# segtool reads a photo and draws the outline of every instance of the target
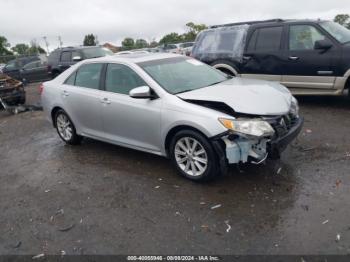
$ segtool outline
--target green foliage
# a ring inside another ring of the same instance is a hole
[[[13,55],[11,54],[13,53],[6,48],[10,47],[10,45],[7,40],[4,36],[0,36],[0,55]]]
[[[20,43],[11,48],[11,50],[19,55],[27,55],[42,54],[46,54],[46,52],[43,48],[38,45],[37,45],[35,41],[32,41],[30,46],[24,43]]]
[[[158,42],[154,40],[152,40],[149,45],[149,47],[153,48],[158,46]]]
[[[125,38],[122,42],[122,50],[129,50],[134,49],[135,43],[134,39],[129,37]]]
[[[192,22],[190,22],[186,24],[187,30],[187,32],[183,34],[179,35],[179,34],[174,32],[163,36],[159,42],[161,44],[179,43],[182,42],[190,42],[195,40],[199,32],[203,30],[207,29],[207,26],[203,24],[195,24]]]
[[[146,40],[142,39],[138,39],[135,41],[135,45],[134,48],[137,49],[145,48],[149,46],[148,42]]]
[[[182,42],[182,35],[177,34],[179,33],[173,32],[171,33],[170,33],[164,36],[160,39],[159,44],[164,44],[177,43]]]
[[[350,29],[350,15],[348,14],[339,14],[335,16],[334,21],[335,22],[339,23],[340,24],[349,29]]]
[[[24,55],[29,53],[29,49],[30,49],[29,45],[22,43],[18,43],[20,44],[17,44],[13,47],[10,49],[14,52],[20,55]]]
[[[192,22],[190,22],[186,24],[187,29],[188,27],[188,32],[184,34],[183,33],[183,38],[184,42],[188,42],[193,41],[195,40],[199,32],[208,28],[207,27],[205,24],[195,24]]]
[[[86,46],[96,46],[98,43],[97,36],[96,36],[92,34],[87,34],[89,35],[85,35],[83,42],[83,45]]]

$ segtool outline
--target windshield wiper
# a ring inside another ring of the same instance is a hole
[[[196,89],[189,89],[185,90],[184,90],[173,94],[179,94],[191,91],[195,90]]]
[[[211,86],[224,82],[226,80],[215,82],[207,86]]]

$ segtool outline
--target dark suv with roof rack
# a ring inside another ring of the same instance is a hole
[[[275,19],[273,20],[245,22],[213,26],[201,32],[198,36],[192,52],[192,56],[230,75],[277,81],[290,88],[293,93],[299,95],[342,95],[343,90],[350,87],[350,30],[334,22],[321,20],[289,20]]]
[[[113,52],[106,48],[101,47],[97,46],[80,46],[78,47],[71,47],[59,48],[50,53],[48,58],[47,69],[48,73],[51,78],[54,78],[68,68],[78,62],[87,59],[101,57],[108,55],[113,55]]]

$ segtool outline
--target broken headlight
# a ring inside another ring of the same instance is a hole
[[[269,123],[263,120],[259,119],[233,119],[219,118],[220,123],[226,127],[226,128],[235,132],[247,135],[252,136],[258,137],[271,136],[274,134],[274,130]]]
[[[299,107],[297,99],[294,97],[292,97],[290,112],[293,116],[298,116],[299,114]]]

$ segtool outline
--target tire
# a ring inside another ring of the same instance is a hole
[[[72,145],[76,145],[81,143],[82,137],[80,136],[76,133],[76,129],[73,123],[65,111],[59,109],[56,113],[54,118],[55,122],[55,126],[58,134],[62,140],[66,143]]]
[[[215,68],[216,68],[217,65],[224,65],[228,67],[228,68],[221,67],[217,68],[219,70],[224,73],[234,77],[236,77],[238,72],[234,64],[234,63],[231,62],[227,60],[217,60],[210,65]]]
[[[175,134],[171,141],[169,149],[169,154],[172,162],[175,167],[180,175],[194,181],[207,181],[217,177],[220,175],[220,171],[218,158],[211,144],[207,138],[198,132],[190,130],[182,130]],[[188,148],[193,148],[194,143],[196,143],[195,150],[191,150],[187,151]]]

